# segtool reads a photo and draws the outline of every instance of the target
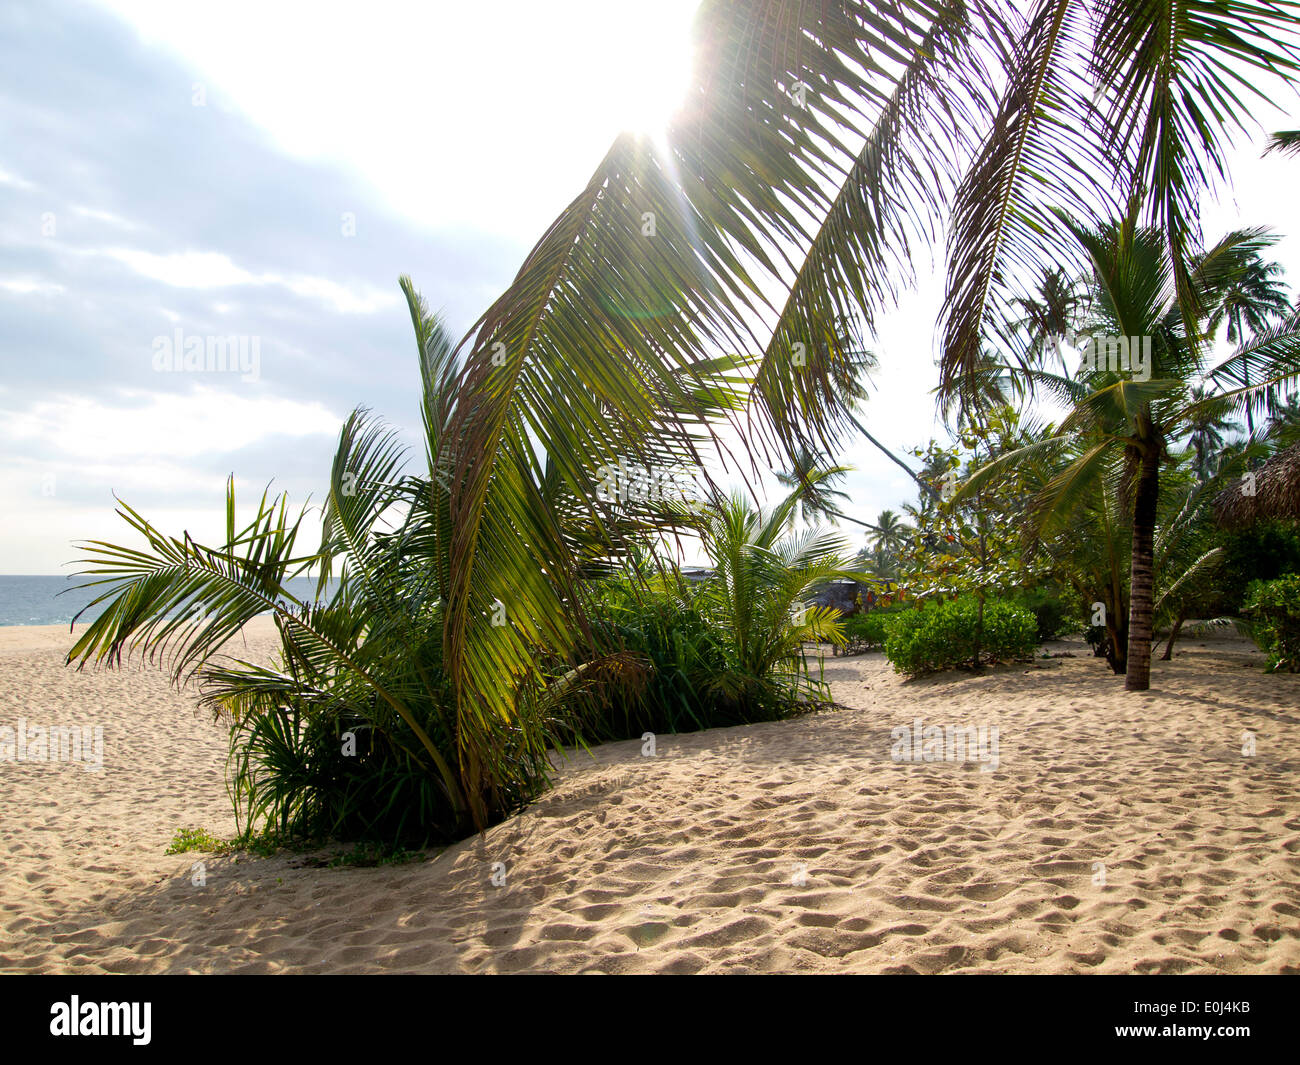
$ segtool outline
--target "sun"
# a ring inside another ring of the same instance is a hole
[[[633,65],[627,72],[617,98],[616,113],[622,116],[622,129],[648,135],[657,135],[663,132],[681,106],[688,86],[690,73],[689,53],[679,61],[669,61],[666,55],[662,56],[663,61],[650,64],[643,61]]]
[[[685,98],[692,71],[690,24],[697,0],[670,2],[661,0],[650,6],[614,1],[607,6],[597,40],[591,44],[602,52],[593,93],[599,95],[598,110],[613,123],[615,129],[660,138]]]

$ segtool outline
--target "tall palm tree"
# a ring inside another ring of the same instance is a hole
[[[1247,335],[1262,335],[1272,326],[1290,316],[1292,311],[1285,284],[1280,280],[1284,270],[1280,263],[1265,260],[1261,251],[1276,242],[1276,236],[1259,227],[1245,232],[1256,235],[1256,246],[1249,252],[1232,277],[1215,295],[1215,305],[1209,309],[1207,330],[1213,334],[1226,322],[1226,339],[1233,343],[1245,340]],[[1255,432],[1253,410],[1247,405],[1246,412],[1248,433],[1252,438]],[[1250,384],[1248,372],[1243,384]]]
[[[1063,268],[1054,265],[1044,272],[1035,291],[1029,295],[1014,297],[1010,303],[1020,312],[1020,316],[1012,325],[1026,334],[1028,349],[1037,355],[1036,365],[1044,364],[1050,351],[1065,359],[1057,341],[1065,336],[1079,319],[1088,293],[1086,284],[1081,284],[1068,278]],[[1062,372],[1068,372],[1062,361]]]
[[[879,514],[872,532],[868,533],[867,542],[873,567],[878,576],[895,578],[898,574],[899,553],[906,543],[912,531],[912,527],[903,522],[900,516],[890,509],[886,509]]]
[[[1206,404],[1189,418],[1189,443],[1194,455],[1193,470],[1199,482],[1207,480],[1217,467],[1215,456],[1219,455],[1225,442],[1224,431],[1234,429],[1237,424],[1230,419]],[[1191,397],[1195,404],[1202,404],[1212,398],[1203,385],[1196,385],[1191,392]]]
[[[1207,328],[1212,333],[1226,322],[1228,342],[1240,342],[1250,335],[1262,334],[1278,321],[1291,315],[1292,309],[1286,284],[1281,280],[1284,270],[1281,263],[1263,258],[1263,250],[1276,243],[1277,236],[1261,228],[1240,231],[1243,239],[1241,260],[1231,278],[1214,294],[1215,302],[1209,309]]]
[[[529,471],[545,454],[585,509],[601,516],[589,469],[628,454],[695,463],[711,432],[699,408],[690,410],[700,370],[721,352],[753,352],[751,446],[781,446],[789,456],[801,441],[829,454],[849,424],[833,368],[850,358],[837,323],[858,316],[868,329],[910,277],[913,251],[946,229],[948,271],[940,381],[947,392],[962,392],[1009,300],[1048,264],[1082,260],[1058,209],[1095,223],[1122,213],[1148,221],[1167,252],[1180,307],[1191,321],[1198,311],[1189,263],[1198,246],[1199,202],[1260,95],[1241,73],[1295,80],[1297,19],[1290,9],[1261,0],[1213,4],[1113,0],[705,0],[696,16],[696,67],[684,106],[659,139],[620,135],[583,188],[542,236],[511,284],[460,342],[460,393],[476,400],[457,407],[444,438],[454,453],[446,656],[459,699],[505,713],[509,705],[498,678],[526,669],[523,649],[501,643],[487,624],[486,575],[523,574],[529,611],[560,640],[583,626],[570,590],[574,565],[531,492]]]
[[[874,534],[868,537],[873,548],[892,554],[896,553],[904,544],[913,530],[891,509],[885,509],[878,515]]]
[[[1300,441],[1300,394],[1294,394],[1286,398],[1285,402],[1277,407],[1272,414],[1266,432],[1266,436],[1270,446],[1275,452],[1283,450],[1290,445]]]
[[[1043,514],[1074,503],[1081,493],[1098,491],[1104,474],[1120,458],[1122,511],[1132,517],[1126,688],[1145,691],[1149,686],[1154,602],[1154,542],[1161,468],[1167,462],[1169,445],[1205,420],[1252,404],[1271,403],[1300,378],[1300,329],[1285,324],[1249,340],[1217,365],[1211,361],[1204,311],[1187,331],[1187,310],[1180,305],[1177,272],[1158,231],[1117,223],[1096,230],[1074,224],[1074,234],[1093,262],[1095,298],[1086,333],[1150,342],[1149,379],[1137,379],[1104,363],[1082,368],[1073,379],[1039,372],[1036,377],[1074,405],[1057,435],[995,460],[967,482],[964,493],[1001,468],[1037,451],[1079,438],[1084,448],[1042,493]],[[1217,306],[1222,294],[1251,264],[1258,249],[1257,233],[1232,232],[1196,261],[1190,277],[1199,309]],[[1198,399],[1192,388],[1203,379],[1211,394]],[[1242,384],[1251,373],[1258,384]]]

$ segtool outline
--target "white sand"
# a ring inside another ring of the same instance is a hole
[[[639,741],[606,745],[568,765],[557,788],[521,815],[430,860],[368,869],[319,867],[303,855],[256,859],[162,853],[182,826],[230,836],[235,828],[223,781],[225,737],[157,672],[75,672],[61,664],[68,632],[57,628],[0,628],[0,724],[101,724],[106,737],[103,774],[72,765],[0,763],[0,972],[703,971],[1300,972],[1300,676],[1266,676],[1258,653],[1240,640],[1187,641],[1173,663],[1156,662],[1151,693],[1133,695],[1078,643],[1077,655],[972,678],[961,674],[904,684],[879,655],[827,660],[827,675],[848,710],[782,723],[658,738],[658,757],[642,758]],[[983,773],[976,764],[893,762],[891,729],[920,718],[928,725],[987,725],[999,728],[999,769]],[[191,884],[193,862],[206,862],[206,887]],[[249,644],[265,650],[268,630],[259,622]],[[496,861],[506,864],[506,886],[489,883]],[[1243,732],[1254,734],[1257,754],[1242,756]]]

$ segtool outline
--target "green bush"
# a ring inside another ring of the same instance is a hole
[[[1266,669],[1270,672],[1281,670],[1294,673],[1300,672],[1300,574],[1291,574],[1274,580],[1253,582],[1249,587],[1244,607],[1245,614],[1253,620],[1252,634],[1257,644],[1270,656]]]
[[[1016,599],[1015,605],[1028,611],[1035,616],[1038,642],[1042,643],[1055,639],[1074,627],[1072,613],[1067,603],[1057,595],[1046,589],[1035,589],[1022,594]]]
[[[1207,607],[1209,614],[1235,614],[1239,608],[1241,591],[1257,581],[1271,581],[1288,574],[1300,572],[1300,522],[1276,518],[1226,533],[1223,539],[1222,587],[1224,592]]]
[[[715,604],[705,588],[685,587],[670,579],[638,585],[626,579],[610,579],[601,586],[599,599],[593,610],[593,631],[600,646],[617,648],[616,658],[624,667],[614,676],[593,675],[584,682],[571,685],[558,708],[557,732],[564,743],[613,741],[640,737],[645,733],[678,733],[783,719],[810,708],[793,676],[784,669],[755,672],[739,659],[723,620],[714,615]]]
[[[231,725],[232,794],[244,813],[248,832],[261,823],[289,839],[402,839],[454,820],[448,800],[433,787],[428,772],[406,753],[415,738],[399,720],[391,733],[372,726],[364,716],[336,706],[317,708],[289,695],[283,705],[252,708]],[[356,756],[344,755],[345,731],[355,736]],[[440,835],[443,840],[455,839],[456,830],[448,826]],[[455,752],[450,743],[442,749]]]
[[[722,641],[690,589],[677,589],[664,584],[642,588],[613,580],[605,587],[594,627],[603,644],[615,646],[645,666],[645,684],[634,695],[624,686],[610,691],[603,685],[592,686],[584,693],[568,700],[573,737],[596,742],[640,737],[644,732],[673,733],[733,725],[779,716],[772,707],[742,706],[719,696],[711,680],[727,671],[727,659]]]
[[[978,659],[980,663],[991,663],[1031,657],[1038,645],[1036,620],[1032,612],[1007,602],[992,600],[985,601],[982,626],[979,622],[979,602],[973,598],[962,598],[897,615],[889,624],[884,651],[897,672],[911,676],[971,665]]]
[[[845,618],[842,623],[846,642],[845,652],[863,651],[883,648],[887,637],[888,626],[893,618],[913,608],[906,606],[894,606],[892,607],[880,607]]]

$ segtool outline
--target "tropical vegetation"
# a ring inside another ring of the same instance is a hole
[[[1268,0],[1030,0],[825,0],[704,0],[697,15],[695,72],[684,107],[660,137],[622,135],[526,257],[511,283],[457,342],[403,279],[420,361],[424,464],[410,474],[397,436],[365,409],[352,413],[340,434],[316,545],[302,545],[303,515],[267,493],[241,520],[230,482],[223,542],[209,546],[162,532],[123,502],[120,513],[145,546],[88,545],[85,572],[103,591],[70,660],[118,662],[133,651],[164,661],[232,726],[232,788],[246,820],[301,834],[453,838],[501,818],[544,788],[557,744],[777,717],[825,702],[809,645],[846,639],[837,612],[805,602],[827,580],[893,578],[930,603],[885,623],[885,651],[906,672],[1020,657],[1052,624],[1014,604],[1015,597],[1050,588],[1060,614],[1096,624],[1109,662],[1133,691],[1149,687],[1154,632],[1213,606],[1216,571],[1231,561],[1214,527],[1211,501],[1294,436],[1300,338],[1263,230],[1242,230],[1206,247],[1199,219],[1259,101],[1296,86],[1298,16]],[[928,249],[947,262],[937,397],[953,439],[931,442],[915,472],[862,424],[869,339]],[[849,562],[836,534],[808,524],[845,518],[836,455],[859,437],[910,474],[919,499],[869,524],[865,552]],[[781,469],[789,496],[770,511],[704,478],[693,493],[663,471],[702,470],[738,436],[751,469]],[[1150,361],[1069,367],[1058,339],[1079,334],[1126,339]],[[269,665],[230,657],[231,637],[262,613],[274,618],[280,652]],[[694,587],[660,548],[681,535],[700,539],[713,570]],[[315,599],[295,598],[287,582],[304,573],[320,580]],[[1035,404],[1047,398],[1065,407],[1059,423]],[[1276,624],[1270,593],[1251,601]]]

